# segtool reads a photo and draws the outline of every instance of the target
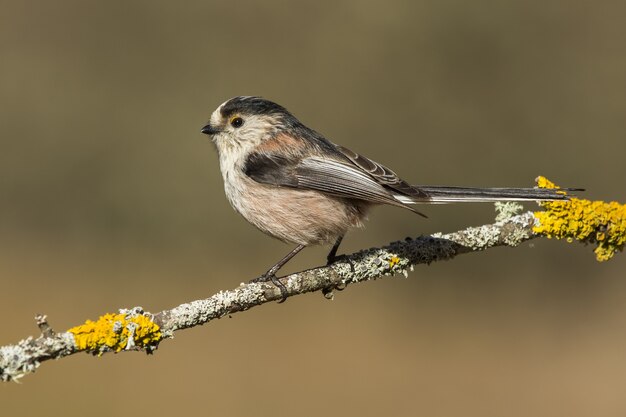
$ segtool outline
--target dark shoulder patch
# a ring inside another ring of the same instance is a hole
[[[296,177],[293,173],[293,162],[284,157],[255,152],[249,155],[244,165],[243,170],[247,176],[260,183],[283,186],[297,187],[298,181]]]

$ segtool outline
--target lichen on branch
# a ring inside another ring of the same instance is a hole
[[[626,242],[626,205],[615,202],[592,201],[573,197],[568,201],[552,201],[540,203],[545,210],[533,213],[539,222],[532,230],[536,233],[550,238],[565,239],[569,242],[578,241],[587,244],[597,245],[594,252],[598,261],[606,261],[612,258],[617,251],[622,251]],[[560,188],[544,177],[537,177],[537,185],[542,188]]]
[[[444,234],[440,233],[397,241],[386,246],[368,249],[341,258],[333,264],[298,272],[281,278],[289,297],[310,292],[322,291],[327,298],[331,298],[334,289],[391,275],[407,276],[415,265],[451,259],[461,254],[478,252],[497,246],[515,247],[526,241],[541,236],[553,237],[596,244],[597,260],[607,260],[624,247],[626,233],[625,206],[617,203],[594,202],[573,198],[569,201],[541,203],[546,211],[518,213],[520,205],[510,204],[495,206],[500,213],[495,223]],[[35,371],[43,361],[61,358],[79,352],[86,352],[99,356],[107,352],[120,352],[134,350],[153,352],[161,341],[173,337],[173,332],[205,324],[212,320],[246,310],[269,302],[281,300],[284,294],[272,283],[247,283],[230,290],[220,291],[210,297],[185,303],[171,309],[151,314],[138,307],[104,315],[94,321],[88,321],[65,332],[55,334],[49,326],[44,315],[38,315],[37,323],[42,333],[38,338],[29,337],[13,345],[0,347],[0,381],[13,381]],[[540,176],[537,184],[542,187],[555,187],[552,183]]]
[[[67,331],[74,336],[75,346],[78,351],[84,351],[99,355],[109,351],[133,350],[142,349],[150,353],[155,350],[162,338],[162,334],[158,325],[152,321],[151,315],[143,312],[142,308],[136,308],[129,310],[122,310],[117,314],[107,313],[95,321],[88,320],[83,324],[72,328]]]

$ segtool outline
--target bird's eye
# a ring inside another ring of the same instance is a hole
[[[242,118],[240,117],[233,117],[230,121],[231,126],[235,127],[233,128],[238,128],[242,126],[244,122]]]

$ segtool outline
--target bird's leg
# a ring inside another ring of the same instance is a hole
[[[270,281],[276,286],[280,289],[282,298],[279,302],[280,303],[284,302],[287,297],[287,290],[285,286],[276,276],[276,274],[280,268],[281,268],[298,253],[305,248],[305,245],[299,245],[290,252],[283,258],[273,266],[265,273],[259,277],[252,280],[249,282],[265,282]]]
[[[338,237],[330,251],[327,256],[327,266],[332,264],[338,260],[342,258],[346,257],[346,255],[336,255],[339,247],[342,241],[344,236],[343,235]],[[344,288],[345,290],[345,285],[341,284],[327,290],[331,293],[333,289],[335,289],[342,292]],[[351,272],[354,272],[354,267],[350,261],[349,263]]]
[[[329,265],[333,263],[337,260],[338,257],[336,255],[339,247],[342,241],[344,236],[343,235],[338,237],[330,251],[327,256],[327,265]]]

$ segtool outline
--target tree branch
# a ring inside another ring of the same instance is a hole
[[[500,213],[493,224],[469,228],[449,234],[435,234],[391,243],[385,247],[368,249],[343,257],[333,264],[292,274],[281,279],[286,288],[288,297],[321,290],[327,298],[332,298],[334,289],[344,289],[347,285],[396,274],[408,275],[415,265],[451,259],[460,254],[481,251],[497,246],[516,246],[525,241],[539,236],[579,241],[597,246],[594,251],[599,262],[607,260],[626,246],[626,205],[615,202],[609,203],[572,198],[568,201],[557,201],[542,203],[545,211],[517,214],[523,207],[512,203],[496,203],[496,208]],[[215,319],[283,298],[280,290],[270,283],[248,283],[231,290],[220,292],[208,298],[191,302],[154,314],[146,312],[140,307],[120,310],[118,314],[105,314],[96,321],[88,321],[65,332],[55,333],[49,325],[45,315],[37,315],[36,322],[41,332],[38,338],[29,337],[14,345],[0,347],[0,381],[12,381],[36,370],[43,361],[61,358],[79,352],[87,352],[97,355],[112,352],[139,350],[152,353],[161,341],[172,337],[175,331],[201,325]],[[536,180],[540,187],[552,188],[557,187],[542,176]]]
[[[147,313],[140,307],[102,316],[96,322],[90,321],[61,333],[55,333],[47,322],[46,316],[37,314],[36,321],[42,333],[38,338],[29,337],[16,344],[0,347],[0,381],[16,380],[29,373],[34,372],[45,360],[58,359],[79,352],[88,352],[96,355],[127,350],[141,350],[152,353],[161,341],[172,337],[175,331],[201,325],[213,320],[263,304],[281,299],[281,291],[273,285],[266,283],[248,283],[231,290],[222,291],[208,298],[194,301],[154,314]],[[535,217],[531,211],[488,225],[468,228],[454,233],[425,236],[394,242],[384,247],[368,249],[343,257],[332,265],[306,270],[281,278],[287,290],[288,297],[311,292],[322,291],[327,298],[332,298],[333,289],[344,289],[347,285],[397,274],[407,275],[414,265],[451,259],[460,254],[479,251],[498,246],[515,246],[538,235],[533,232]]]

